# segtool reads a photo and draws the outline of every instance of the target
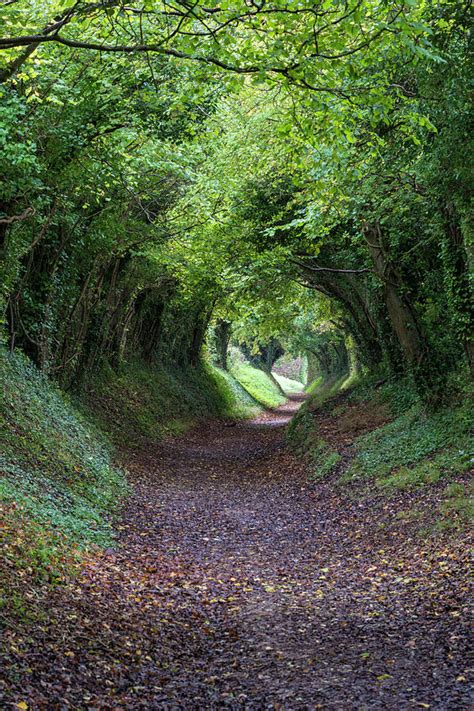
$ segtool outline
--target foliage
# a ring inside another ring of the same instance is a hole
[[[359,438],[356,442],[356,456],[350,468],[342,477],[346,481],[362,477],[375,477],[382,488],[402,488],[432,483],[436,483],[440,478],[469,470],[473,463],[472,440],[472,413],[469,394],[466,393],[464,400],[459,404],[435,413],[425,413],[418,403],[400,414],[392,421]]]
[[[341,455],[337,451],[332,449],[324,439],[317,439],[315,445],[314,443],[308,453],[312,461],[311,470],[309,474],[309,480],[312,481],[323,479],[327,475],[334,471],[335,468],[341,459]]]
[[[0,478],[1,541],[2,547],[0,605],[16,615],[27,618],[34,616],[34,608],[17,589],[19,582],[28,580],[32,590],[43,584],[58,584],[73,572],[88,546],[109,546],[114,536],[112,518],[128,488],[123,471],[112,463],[110,449],[104,438],[80,413],[60,391],[19,354],[12,355],[0,349],[0,378],[3,394],[0,404],[1,443]]]
[[[358,379],[356,388],[350,393],[349,398],[352,402],[362,402],[370,400],[388,404],[392,415],[397,416],[402,414],[413,408],[421,408],[422,404],[419,397],[413,387],[413,384],[407,379],[397,378],[393,377],[380,380],[377,375],[372,374]]]
[[[444,502],[440,504],[439,511],[441,516],[436,525],[438,530],[445,530],[451,528],[461,528],[465,525],[471,524],[474,520],[474,487],[473,483],[467,484],[453,483],[448,485],[443,493]]]
[[[29,574],[33,582],[54,584],[60,582],[69,574],[79,560],[79,551],[62,532],[51,526],[47,527],[31,518],[30,511],[21,504],[2,504],[0,508],[2,524],[1,540],[5,567],[15,571],[17,575]],[[9,591],[2,586],[0,592],[4,597],[0,598],[0,609],[9,605]]]
[[[345,484],[359,480],[375,479],[378,486],[388,493],[397,490],[435,484],[443,478],[453,478],[472,469],[474,454],[472,450],[472,420],[471,391],[468,386],[451,406],[428,413],[408,383],[398,383],[397,388],[391,380],[374,390],[373,377],[350,383],[350,381],[328,381],[315,387],[307,400],[290,423],[287,430],[287,441],[296,452],[309,456],[316,461],[316,476],[332,471],[340,457],[334,445],[325,441],[315,424],[315,418],[324,413],[333,418],[332,433],[333,439],[342,434],[345,442],[347,434],[357,433],[359,425],[357,414],[351,414],[347,408],[372,412],[363,424],[366,433],[354,438],[353,446],[355,451],[348,466],[338,479]],[[345,389],[346,393],[340,406],[334,396],[340,397]],[[383,423],[377,421],[377,410]]]
[[[321,464],[323,457],[327,452],[326,443],[319,437],[314,425],[314,413],[327,405],[332,409],[333,405],[331,399],[343,389],[348,381],[347,376],[335,379],[319,379],[313,382],[306,392],[309,396],[289,423],[286,434],[288,443],[297,452],[301,454],[314,451],[316,457]]]
[[[19,355],[12,356],[1,350],[1,378],[4,394],[0,411],[2,426],[2,479],[0,483],[1,496],[4,501],[17,503],[32,519],[46,527],[52,526],[80,545],[91,543],[105,544],[111,540],[112,532],[109,516],[126,491],[124,473],[112,465],[109,447],[103,438],[64,397],[57,388],[50,383]]]
[[[444,401],[448,374],[463,362],[472,366],[469,248],[472,232],[469,198],[472,176],[463,166],[469,129],[467,17],[458,3],[342,3],[250,4],[238,1],[210,8],[203,2],[173,8],[166,2],[99,7],[51,1],[45,4],[9,4],[3,9],[4,35],[0,40],[3,180],[0,195],[0,226],[3,315],[10,345],[20,347],[66,388],[79,387],[105,363],[116,369],[133,360],[196,366],[209,322],[220,319],[232,323],[233,337],[241,343],[265,345],[275,338],[291,352],[312,351],[322,375],[337,375],[355,365],[360,372],[382,372],[410,377],[422,399],[433,404]]]
[[[26,573],[29,581],[57,582],[89,545],[107,546],[113,539],[112,515],[127,489],[124,473],[113,464],[103,429],[114,443],[130,447],[185,431],[193,421],[207,417],[246,417],[260,406],[275,407],[285,401],[282,388],[297,392],[300,386],[270,373],[279,355],[304,358],[309,397],[288,428],[288,442],[311,459],[314,479],[341,472],[343,462],[352,461],[342,480],[377,485],[377,495],[416,489],[464,473],[471,467],[470,417],[465,384],[474,371],[472,275],[472,171],[466,159],[474,134],[469,90],[472,67],[469,3],[459,1],[371,0],[222,0],[218,3],[157,0],[88,2],[83,0],[5,1],[0,9],[0,341],[10,349],[0,354],[2,448],[0,494],[3,501],[6,584]],[[471,508],[465,488],[448,490],[440,509],[447,526],[469,517]],[[243,351],[250,362],[237,359],[226,372],[229,342]],[[22,615],[27,606],[14,589],[11,603]],[[322,414],[332,427],[320,432],[314,424]]]

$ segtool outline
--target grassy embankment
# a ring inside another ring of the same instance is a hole
[[[272,373],[280,386],[287,395],[293,395],[304,392],[304,385],[300,381],[281,375],[277,373]]]
[[[223,417],[246,418],[258,412],[259,404],[240,384],[231,374],[205,363],[196,368],[180,369],[156,365],[151,368],[137,361],[118,374],[110,370],[101,374],[87,393],[87,403],[90,416],[103,431],[107,432],[113,442],[121,445],[132,446],[145,440],[159,440],[166,436],[179,434],[185,431],[198,420],[209,417]]]
[[[283,391],[288,395],[303,391],[303,385],[297,381],[275,374],[274,376],[276,383],[262,370],[255,368],[245,361],[240,361],[235,363],[231,367],[231,372],[233,376],[250,395],[259,403],[265,407],[270,408],[274,408],[284,403],[286,399],[278,386],[278,382]]]
[[[127,489],[124,472],[112,463],[110,449],[104,437],[84,418],[63,393],[43,376],[22,355],[9,355],[3,349],[0,353],[0,378],[3,394],[0,404],[0,484],[2,568],[1,572],[0,607],[24,614],[32,607],[36,586],[58,582],[74,565],[81,551],[91,545],[108,546],[113,538],[111,516]]]
[[[126,473],[114,462],[114,444],[130,446],[182,431],[201,417],[246,417],[258,411],[258,405],[233,377],[207,365],[184,372],[148,368],[138,364],[130,366],[119,375],[106,371],[90,388],[86,400],[74,401],[44,376],[23,355],[7,353],[3,347],[0,351],[0,379],[3,395],[0,404],[0,544],[3,554],[0,563],[0,615],[32,616],[39,590],[67,578],[88,549],[94,546],[109,547],[114,539],[113,519],[127,491]]]
[[[473,487],[468,475],[473,468],[474,460],[472,429],[472,387],[464,387],[450,404],[435,412],[427,412],[407,383],[388,381],[376,388],[371,380],[357,383],[343,380],[317,383],[310,397],[289,425],[288,438],[294,449],[310,459],[310,477],[318,481],[332,473],[338,485],[359,485],[370,484],[370,488],[389,497],[405,491],[415,491],[425,487],[438,487],[439,495],[436,529],[460,526],[474,517]]]

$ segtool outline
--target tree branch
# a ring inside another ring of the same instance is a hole
[[[372,272],[373,270],[369,268],[353,269],[343,269],[326,267],[312,266],[303,262],[298,261],[300,260],[291,259],[290,261],[298,266],[311,271],[316,272],[345,273],[343,274],[359,274],[363,273]]]
[[[9,217],[0,218],[0,224],[6,224],[8,225],[18,221],[22,221],[35,214],[35,210],[33,207],[29,207],[24,210],[24,212],[18,215],[14,215]]]

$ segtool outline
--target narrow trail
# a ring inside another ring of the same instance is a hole
[[[124,510],[117,547],[89,560],[81,579],[51,594],[48,619],[33,632],[10,631],[9,700],[25,700],[32,709],[402,709],[406,708],[463,709],[469,706],[467,671],[462,661],[467,652],[468,591],[463,579],[463,541],[422,541],[405,528],[387,530],[382,523],[392,515],[380,498],[357,498],[352,491],[329,482],[309,485],[303,464],[284,447],[284,426],[299,403],[295,398],[286,405],[251,422],[226,427],[220,422],[206,424],[186,435],[129,456],[134,492]]]

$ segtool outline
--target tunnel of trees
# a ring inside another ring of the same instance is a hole
[[[465,154],[472,128],[467,82],[470,69],[469,2],[371,2],[327,0],[315,2],[129,2],[106,0],[97,3],[69,0],[29,3],[14,0],[3,5],[0,44],[0,225],[2,337],[10,349],[21,349],[64,388],[79,387],[105,362],[116,370],[129,359],[197,365],[210,323],[214,330],[218,364],[225,368],[229,338],[236,338],[268,370],[281,347],[308,353],[320,371],[328,374],[349,368],[409,377],[427,403],[442,400],[451,371],[473,366],[470,203],[472,174]]]
[[[472,0],[0,0],[0,699],[0,710],[243,709],[468,709],[472,602],[465,574],[472,563],[465,533],[474,516],[472,405],[474,364],[472,108]]]

